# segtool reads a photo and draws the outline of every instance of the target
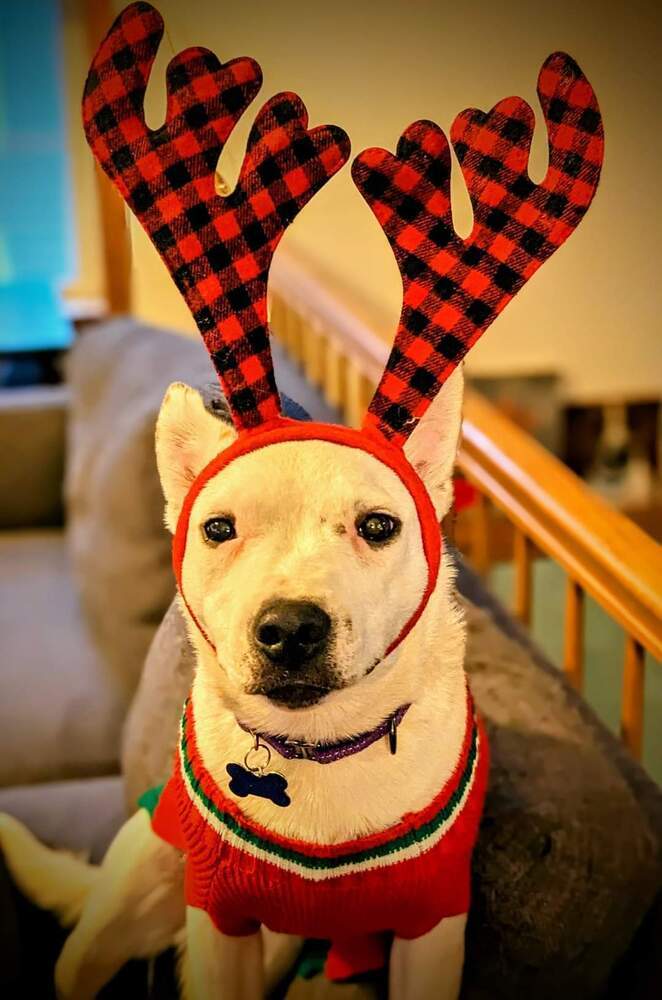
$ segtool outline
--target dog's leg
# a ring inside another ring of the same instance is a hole
[[[457,1000],[460,990],[464,957],[466,914],[444,919],[429,932],[421,937],[409,940],[396,937],[393,942],[390,961],[389,994],[390,1000]]]
[[[105,983],[130,959],[152,957],[172,944],[185,919],[182,879],[182,860],[177,851],[153,833],[149,814],[141,808],[121,829],[108,850],[82,912],[80,920],[66,942],[56,967],[55,979],[59,995],[67,1000],[86,1000],[95,996]]]
[[[188,907],[186,918],[186,951],[182,958],[180,974],[183,1000],[210,1000],[215,997],[221,1000],[261,1000],[264,994],[263,949],[261,932],[245,936],[232,937],[222,934],[215,926],[206,912],[198,908]]]
[[[40,908],[54,912],[64,926],[71,926],[79,917],[87,898],[98,878],[99,869],[63,851],[55,851],[41,844],[27,828],[12,816],[0,813],[0,849],[17,888],[32,902]]]
[[[267,927],[262,927],[264,960],[265,994],[269,994],[286,974],[291,970],[302,946],[303,938],[271,931]]]

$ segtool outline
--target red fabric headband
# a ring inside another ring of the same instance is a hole
[[[394,252],[402,277],[404,292],[401,319],[386,369],[365,417],[367,423],[399,445],[405,441],[452,371],[524,284],[578,226],[598,187],[604,148],[602,121],[594,91],[573,58],[557,52],[547,58],[538,77],[538,93],[548,131],[549,165],[544,179],[536,186],[528,176],[528,160],[534,122],[533,109],[519,97],[505,98],[487,113],[471,108],[457,116],[449,132],[472,202],[475,226],[465,240],[453,230],[450,199],[450,149],[443,131],[431,121],[417,121],[404,131],[394,155],[383,149],[371,148],[356,156],[352,170],[354,180],[382,226]]]
[[[238,457],[262,448],[287,441],[322,440],[348,447],[358,448],[377,458],[395,473],[411,495],[417,511],[424,553],[428,570],[426,584],[417,608],[385,651],[383,657],[387,656],[408,634],[421,616],[435,587],[440,566],[442,546],[441,532],[431,499],[422,481],[401,450],[393,446],[380,435],[370,431],[365,432],[338,425],[299,421],[279,416],[260,427],[244,433],[209,463],[195,479],[187,494],[179,516],[173,543],[173,567],[180,594],[194,623],[213,649],[213,644],[186,599],[183,587],[183,565],[192,508],[207,483]]]
[[[242,57],[223,64],[206,48],[189,48],[175,56],[166,68],[167,111],[165,124],[153,131],[145,123],[143,105],[148,79],[164,30],[163,19],[151,5],[142,2],[129,5],[113,24],[94,57],[83,95],[83,120],[86,137],[96,158],[146,230],[192,313],[217,372],[238,431],[261,425],[281,412],[274,378],[267,323],[267,280],[273,254],[285,230],[309,200],[347,160],[350,147],[346,134],[334,125],[307,129],[307,111],[297,94],[281,92],[260,109],[249,136],[247,150],[235,190],[225,198],[216,193],[214,177],[218,161],[227,138],[261,87],[261,69],[254,60]]]

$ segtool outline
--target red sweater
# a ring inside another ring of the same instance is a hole
[[[468,912],[470,892],[470,862],[483,804],[487,779],[488,755],[486,735],[469,696],[466,733],[454,773],[426,808],[409,814],[384,831],[339,844],[323,845],[282,837],[253,821],[218,787],[203,764],[196,745],[192,704],[188,701],[182,720],[180,745],[172,775],[157,801],[152,820],[154,831],[187,855],[185,881],[187,904],[204,909],[221,932],[230,935],[251,935],[263,924],[275,931],[332,941],[325,969],[328,978],[340,979],[379,967],[384,964],[386,932],[408,939],[425,934],[446,917]]]

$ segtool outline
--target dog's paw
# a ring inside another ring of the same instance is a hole
[[[66,945],[64,950],[56,964],[54,978],[56,1000],[92,1000],[94,993],[85,991],[78,982],[80,969],[78,961],[72,961],[72,956],[67,954]]]
[[[104,972],[104,963],[99,964],[97,960],[91,959],[92,952],[86,939],[74,931],[67,939],[56,963],[54,977],[55,992],[58,1000],[94,1000],[98,995],[101,988],[110,977],[107,971]]]

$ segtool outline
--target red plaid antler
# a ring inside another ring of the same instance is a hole
[[[450,153],[445,134],[431,121],[417,121],[402,134],[395,155],[375,147],[356,156],[352,171],[355,182],[381,224],[396,256],[403,280],[403,309],[393,349],[364,421],[398,445],[403,444],[453,369],[527,280],[573,231],[587,210],[597,187],[603,156],[603,128],[595,93],[574,60],[560,52],[547,58],[538,78],[538,91],[549,135],[549,167],[543,182],[534,186],[527,171],[534,118],[529,104],[517,97],[502,100],[488,114],[471,108],[458,116],[451,129],[451,138],[467,184],[474,211],[474,227],[468,239],[460,239],[453,229],[450,202]]]
[[[298,96],[281,92],[265,104],[254,122],[236,190],[225,199],[215,192],[214,174],[221,151],[232,130],[261,87],[261,70],[254,60],[242,57],[223,64],[205,48],[190,48],[175,56],[167,68],[167,116],[163,126],[151,131],[144,121],[143,102],[148,79],[164,30],[162,18],[150,4],[133,2],[116,20],[96,54],[87,79],[83,101],[84,128],[92,151],[146,230],[190,308],[221,381],[238,429],[257,426],[281,413],[268,338],[266,294],[269,267],[278,241],[300,210],[349,157],[349,142],[343,130],[331,125],[307,130],[307,111]]]

